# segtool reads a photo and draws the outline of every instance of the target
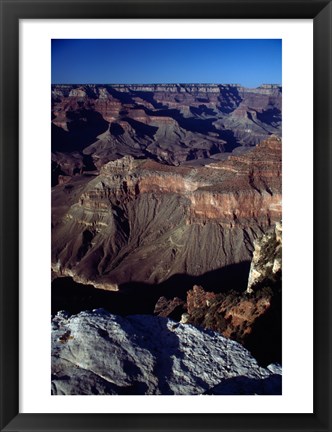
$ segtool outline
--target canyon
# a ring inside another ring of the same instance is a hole
[[[129,156],[105,164],[98,175],[91,177],[77,176],[69,183],[52,188],[52,268],[55,274],[71,276],[78,282],[109,290],[118,290],[120,286],[130,282],[142,282],[150,284],[158,284],[177,274],[187,274],[195,276],[224,267],[250,260],[253,249],[253,241],[270,225],[279,221],[281,217],[281,140],[273,135],[241,156],[229,156],[227,160],[195,168],[187,166],[171,167],[148,160],[136,160]]]
[[[247,89],[236,84],[220,85],[177,84],[171,85],[52,85],[52,181],[55,186],[59,180],[59,176],[66,178],[83,171],[92,171],[100,168],[107,162],[129,155],[136,159],[145,158],[172,165],[204,159],[219,160],[225,152],[240,151],[248,147],[259,143],[272,134],[281,136],[281,112],[282,90],[279,85],[264,85],[255,89]]]
[[[73,323],[82,321],[86,334],[91,332],[90,325],[93,320],[104,329],[106,320],[124,332],[129,326],[161,326],[168,331],[173,325],[194,339],[213,331],[220,344],[239,344],[249,351],[241,357],[250,363],[253,355],[261,369],[261,383],[270,376],[269,364],[281,363],[281,294],[282,195],[281,86],[270,84],[249,90],[237,84],[86,85],[52,85],[52,312],[54,332],[53,346],[55,350],[52,362],[57,371],[53,383],[53,394],[87,394],[93,390],[93,378],[87,366],[77,371],[60,359],[74,334]],[[125,385],[110,386],[98,371],[98,394],[192,394],[192,386],[199,385],[191,376],[196,367],[186,365],[190,370],[187,389],[170,382],[162,388],[155,382],[132,383],[129,375]],[[213,382],[207,381],[198,390],[199,394],[222,394],[235,388],[217,384],[225,377],[218,375]],[[245,394],[267,394],[258,384],[246,387],[235,372],[232,376]],[[100,330],[99,334],[106,340],[105,353],[119,344]],[[158,362],[158,356],[150,344],[147,348],[152,362]],[[122,359],[132,352],[131,337],[125,337],[130,351],[118,353]],[[91,387],[81,388],[78,383],[81,372]],[[272,395],[281,383],[273,377]],[[258,376],[245,375],[245,383],[249,383]],[[57,378],[60,373],[70,376],[66,382]],[[61,342],[59,321],[66,336]],[[144,329],[152,338],[161,337]],[[183,358],[182,348],[174,357]],[[181,374],[181,368],[171,373]],[[273,367],[281,374],[280,366]]]

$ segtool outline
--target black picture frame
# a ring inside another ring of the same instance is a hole
[[[70,0],[66,1],[44,0],[0,0],[1,28],[0,124],[1,130],[0,157],[1,192],[0,211],[0,261],[1,293],[0,306],[1,328],[0,431],[170,431],[321,431],[331,431],[331,329],[331,203],[331,114],[332,6],[330,1],[308,0],[209,0],[205,1],[185,0],[136,1],[132,0]],[[308,414],[19,414],[19,151],[19,19],[70,19],[129,18],[166,18],[283,19],[287,18],[300,19],[308,18],[314,20],[314,306],[314,414]]]

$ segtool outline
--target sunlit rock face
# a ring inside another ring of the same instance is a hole
[[[277,273],[281,272],[282,262],[282,223],[277,223],[274,230],[270,231],[265,235],[254,242],[254,247],[253,258],[251,264],[248,282],[247,291],[248,293],[252,293],[257,285],[263,281],[274,278]]]
[[[204,331],[189,325],[180,324],[162,317],[144,316],[136,316],[120,317],[99,309],[92,312],[82,312],[77,315],[70,316],[64,312],[58,313],[52,320],[52,395],[192,395],[207,394],[281,394],[281,367],[273,364],[267,368],[260,367],[248,351],[239,344],[211,331]]]
[[[123,283],[138,282],[158,284],[177,274],[199,275],[231,265],[251,260],[254,240],[262,235],[268,228],[281,219],[281,139],[273,136],[239,156],[229,156],[226,160],[200,167],[180,166],[172,167],[149,160],[137,160],[130,156],[106,163],[96,176],[79,175],[70,182],[56,186],[52,192],[52,268],[59,275],[69,275],[79,282],[92,284],[98,288],[117,290]]]

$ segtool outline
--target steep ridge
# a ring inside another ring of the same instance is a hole
[[[192,84],[176,84],[168,85],[52,85],[52,159],[54,166],[54,185],[58,174],[69,176],[75,175],[77,168],[89,171],[100,169],[103,164],[127,155],[137,158],[150,158],[160,162],[177,166],[183,162],[209,158],[218,159],[223,152],[231,152],[235,149],[257,144],[272,134],[281,135],[281,86],[267,85],[254,89],[247,89],[235,84],[226,85]]]
[[[130,156],[106,163],[101,167],[99,175],[88,175],[84,173],[73,178],[69,183],[56,186],[52,191],[52,269],[57,276],[72,276],[76,281],[107,290],[118,290],[122,285],[134,282],[158,284],[178,274],[199,275],[234,264],[251,260],[254,240],[281,218],[281,140],[276,136],[272,136],[247,152],[230,156],[225,160],[212,163],[202,167],[179,166],[171,167],[151,160],[135,159]]]

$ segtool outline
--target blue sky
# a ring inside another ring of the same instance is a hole
[[[274,83],[281,84],[282,41],[278,39],[52,39],[52,83],[59,84],[92,83],[96,84],[137,83],[238,83],[248,87],[256,87],[264,83]]]

